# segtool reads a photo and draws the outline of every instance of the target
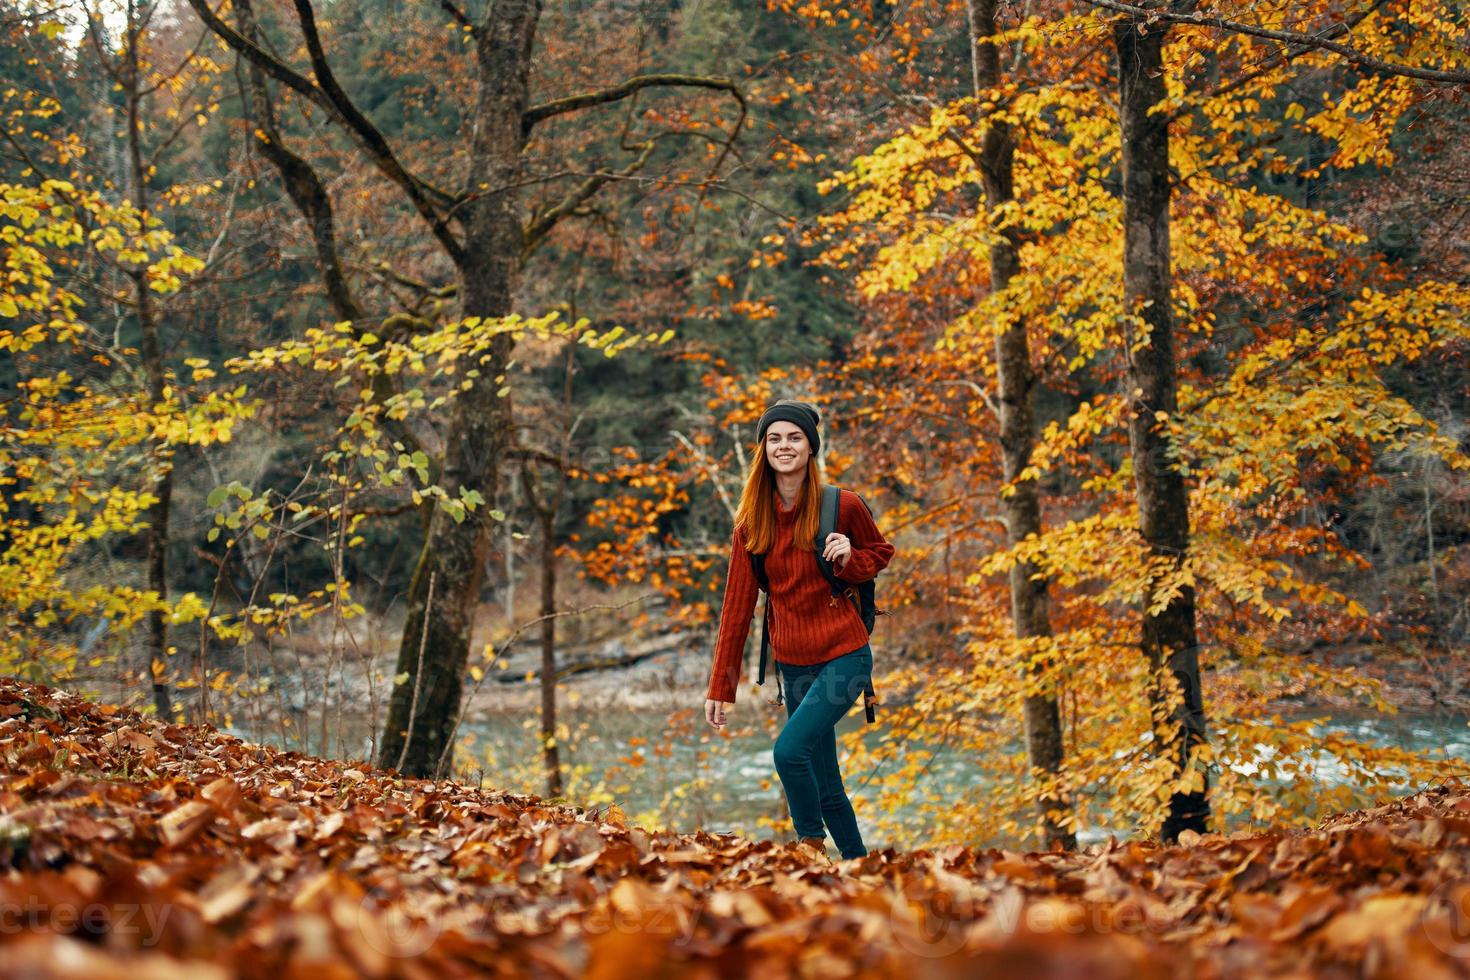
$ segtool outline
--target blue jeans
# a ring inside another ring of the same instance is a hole
[[[862,694],[872,672],[871,646],[865,646],[821,664],[802,666],[776,662],[781,674],[788,720],[774,743],[773,755],[797,836],[824,838],[824,823],[844,859],[867,855],[851,802],[845,792],[838,766],[834,727]]]

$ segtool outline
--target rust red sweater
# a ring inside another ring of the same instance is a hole
[[[815,552],[796,549],[793,542],[795,509],[787,510],[775,493],[776,531],[774,545],[765,560],[771,603],[770,641],[772,658],[786,663],[807,665],[825,662],[859,648],[870,641],[854,603],[843,598],[832,604],[830,584],[820,570]],[[731,552],[707,698],[733,703],[738,686],[743,653],[759,591],[741,528],[732,533]],[[877,528],[862,501],[852,491],[840,490],[837,530],[849,537],[853,551],[843,566],[835,569],[838,579],[855,583],[871,579],[888,564],[895,550]]]

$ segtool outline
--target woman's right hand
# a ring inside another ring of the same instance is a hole
[[[717,729],[723,728],[726,723],[726,709],[734,704],[708,698],[705,703],[705,716],[708,723],[713,727]]]

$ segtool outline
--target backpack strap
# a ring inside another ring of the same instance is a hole
[[[770,604],[769,582],[764,567],[765,554],[747,552],[750,558],[753,572],[759,587],[765,594],[761,635],[761,648],[757,684],[763,686],[766,673],[770,647],[769,640]],[[774,704],[783,704],[783,692],[778,671],[778,691]]]
[[[769,582],[764,567],[765,554],[747,552],[751,562],[752,571],[755,578],[761,591],[769,593]]]
[[[827,536],[838,529],[838,518],[840,498],[840,489],[834,485],[828,485],[823,488],[819,531],[815,542],[817,562],[830,585],[834,599],[844,599],[850,600],[861,616],[861,604],[854,586],[838,578],[832,565],[823,556]],[[872,724],[875,720],[876,697],[870,677],[864,688],[864,708],[866,721]],[[859,497],[865,508],[867,503]]]
[[[834,566],[823,557],[827,537],[838,529],[839,488],[832,484],[823,488],[819,528],[815,541],[817,563],[829,584],[832,600],[846,600],[851,602],[861,617],[861,603],[855,586],[837,577]]]
[[[831,563],[823,557],[827,537],[838,529],[838,517],[840,489],[834,485],[823,486],[819,526],[815,542],[817,562],[824,576],[828,580],[833,597],[841,597],[850,586],[839,579]]]

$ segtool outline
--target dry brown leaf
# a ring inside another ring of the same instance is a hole
[[[207,784],[201,791],[201,795],[215,805],[223,814],[230,814],[238,809],[243,798],[243,794],[238,784],[228,777],[220,777]]]
[[[1358,947],[1385,936],[1397,935],[1418,927],[1422,921],[1426,900],[1424,896],[1412,894],[1388,894],[1371,896],[1359,906],[1347,910],[1333,917],[1321,931],[1322,939],[1328,945],[1337,949]]]
[[[174,809],[159,821],[159,832],[164,844],[171,847],[177,847],[188,841],[212,822],[214,818],[214,809],[209,803],[200,801],[189,801]]]
[[[229,867],[212,878],[199,892],[197,897],[201,916],[207,923],[215,923],[234,915],[247,906],[254,896],[253,886],[259,875],[259,868],[246,864],[237,864]]]

